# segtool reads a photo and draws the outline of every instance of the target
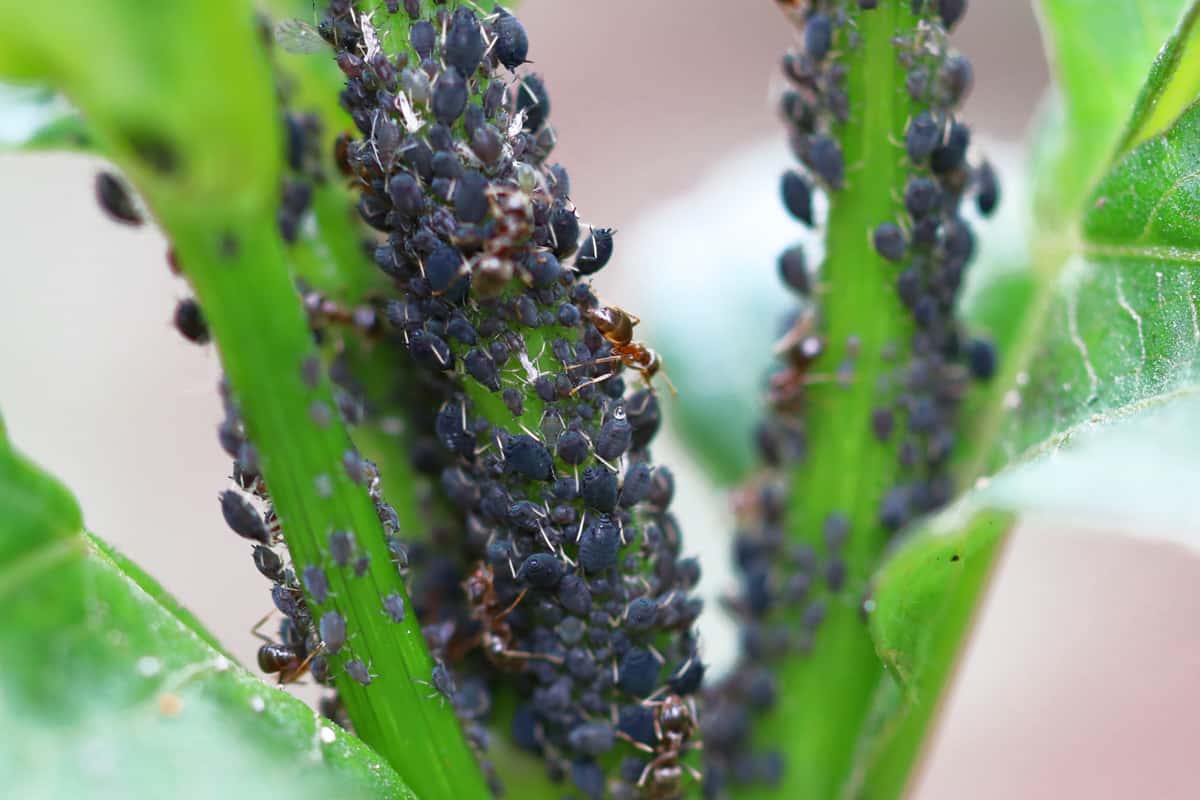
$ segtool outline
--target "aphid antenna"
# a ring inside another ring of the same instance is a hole
[[[598,455],[594,454],[595,459],[598,461],[610,470],[615,473],[619,472],[614,465],[602,458]]]
[[[580,519],[576,534],[574,540],[577,544],[581,540],[581,536],[583,531],[586,519],[586,513],[580,515]]]
[[[665,664],[666,660],[664,656],[651,644],[646,644],[647,649],[657,661],[661,664]]]

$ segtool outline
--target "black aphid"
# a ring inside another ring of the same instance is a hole
[[[435,46],[437,36],[435,28],[430,22],[423,20],[415,21],[410,30],[410,43],[415,51],[423,60],[431,56]]]
[[[110,217],[119,222],[134,226],[142,225],[144,221],[135,204],[124,182],[114,174],[106,171],[102,171],[97,174],[95,184],[96,197],[100,206]]]
[[[947,30],[951,29],[959,20],[966,10],[967,0],[937,0],[937,11],[943,24]]]
[[[230,489],[221,493],[220,498],[222,513],[227,525],[236,533],[244,538],[257,542],[263,545],[269,545],[271,541],[271,535],[260,513],[245,497],[235,490]]]
[[[303,569],[301,577],[305,587],[309,594],[316,603],[321,604],[328,600],[329,589],[327,577],[323,570],[315,565],[308,565]]]
[[[347,661],[344,668],[351,677],[360,684],[364,686],[370,685],[373,679],[365,663],[356,658]]]
[[[491,391],[495,392],[501,390],[501,383],[499,373],[494,362],[490,356],[481,349],[476,348],[467,352],[463,359],[464,366],[468,374]]]
[[[604,721],[580,723],[568,733],[567,740],[572,749],[581,754],[594,757],[599,756],[611,750],[615,743],[615,733],[611,724]]]
[[[924,110],[911,120],[905,134],[905,149],[910,159],[915,163],[920,163],[930,156],[938,146],[941,138],[941,128],[931,113]]]
[[[844,161],[841,146],[833,139],[827,136],[819,135],[812,138],[808,153],[808,163],[814,173],[833,189],[841,189],[844,179]]]
[[[174,324],[179,333],[188,340],[196,344],[207,344],[210,340],[210,335],[205,318],[199,305],[194,299],[185,298],[177,304],[174,314]]]
[[[515,106],[518,112],[525,112],[525,130],[535,132],[542,127],[548,117],[550,109],[549,95],[539,75],[527,75],[518,82],[515,89]]]
[[[318,626],[318,632],[325,649],[329,652],[335,654],[341,650],[346,641],[347,630],[345,620],[338,611],[330,610],[321,616]]]
[[[396,623],[402,623],[406,615],[406,607],[403,597],[398,593],[391,593],[383,598],[383,607],[385,612],[392,621]]]
[[[785,208],[798,220],[809,226],[813,226],[812,188],[804,177],[794,170],[790,170],[781,177],[781,194]]]
[[[944,175],[954,171],[963,165],[970,140],[970,132],[967,126],[959,122],[955,121],[950,127],[947,133],[945,143],[933,151],[930,162],[931,169],[937,174]]]
[[[516,17],[500,8],[497,12],[497,17],[492,26],[492,31],[495,38],[494,52],[501,64],[511,70],[526,62],[529,44],[526,31]]]
[[[503,449],[506,469],[516,473],[530,480],[549,480],[552,474],[553,460],[549,452],[542,443],[525,434],[521,434],[510,439]]]
[[[479,66],[485,50],[485,42],[474,12],[466,8],[458,8],[454,13],[448,27],[443,48],[443,56],[446,62],[457,69],[463,76],[470,77]]]
[[[616,564],[620,547],[620,533],[617,526],[608,515],[600,515],[593,523],[585,527],[579,542],[578,552],[579,564],[587,573],[598,573]]]
[[[998,205],[999,195],[999,184],[994,170],[988,162],[984,162],[978,168],[975,175],[976,185],[976,205],[981,215],[990,216]]]
[[[804,251],[802,245],[795,245],[782,252],[778,261],[779,272],[784,284],[802,296],[808,296],[812,290]]]
[[[875,249],[880,256],[889,261],[898,262],[903,259],[907,248],[907,244],[903,231],[893,222],[883,222],[878,225],[872,235],[872,241]]]
[[[626,692],[633,695],[644,696],[653,691],[658,682],[661,665],[649,650],[637,646],[628,650],[621,659],[618,670],[618,684]]]
[[[822,61],[828,53],[832,44],[833,25],[831,19],[825,14],[818,12],[808,18],[805,26],[804,37],[806,51],[815,61]]]
[[[443,124],[450,125],[461,116],[466,107],[468,98],[468,88],[464,77],[455,69],[449,69],[442,72],[433,88],[432,97],[432,109],[437,120]]]
[[[352,534],[346,531],[334,531],[329,534],[328,540],[330,556],[335,564],[340,567],[345,567],[350,564],[354,550],[354,539]]]
[[[274,581],[279,581],[283,576],[284,563],[281,557],[268,547],[261,545],[255,545],[253,552],[253,559],[256,569],[265,577]]]
[[[613,230],[609,228],[594,228],[580,248],[574,263],[575,268],[583,275],[590,275],[596,273],[607,264],[613,254]]]
[[[988,340],[980,338],[974,338],[969,341],[966,349],[967,363],[973,377],[979,380],[988,380],[994,376],[996,368],[996,353],[994,345]]]
[[[517,573],[516,580],[538,589],[553,589],[563,577],[564,564],[554,555],[547,553],[535,553],[525,559]]]
[[[915,218],[924,217],[934,211],[938,206],[940,198],[940,190],[935,181],[922,176],[918,176],[909,180],[905,188],[904,197],[905,208],[910,215]]]

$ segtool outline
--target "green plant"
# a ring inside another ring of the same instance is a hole
[[[498,780],[516,797],[555,796],[560,790],[520,748],[540,751],[548,775],[592,796],[700,794],[694,770],[713,793],[735,796],[896,797],[905,794],[1003,540],[1024,510],[1086,514],[1099,481],[1126,511],[1163,503],[1164,471],[1187,465],[1200,332],[1192,284],[1197,126],[1196,8],[1180,0],[1040,3],[1060,87],[1037,129],[1031,175],[1036,216],[1023,264],[969,263],[975,244],[959,202],[991,211],[994,174],[967,145],[956,111],[971,72],[945,39],[966,4],[952,0],[794,0],[779,3],[806,46],[785,58],[784,114],[801,171],[783,180],[784,203],[810,226],[816,185],[830,200],[819,270],[793,248],[780,263],[799,302],[756,436],[764,465],[719,474],[737,482],[742,659],[731,674],[706,683],[695,636],[697,566],[669,509],[674,479],[648,452],[661,420],[658,363],[619,309],[599,303],[586,279],[609,261],[611,236],[579,229],[565,172],[547,161],[554,144],[545,85],[525,67],[524,31],[509,13],[456,2],[328,3],[316,31],[298,23],[307,3],[270,0],[271,22],[240,0],[154,4],[115,0],[51,9],[0,1],[0,75],[39,88],[12,101],[42,104],[59,92],[71,102],[23,145],[90,150],[111,159],[134,184],[172,243],[174,260],[196,295],[176,313],[185,336],[215,343],[225,371],[223,440],[241,486],[225,496],[227,521],[248,540],[286,622],[259,665],[332,687],[322,718],[248,674],[158,584],[87,531],[70,492],[0,442],[0,596],[11,608],[0,653],[5,724],[0,780],[22,796],[255,793],[482,798]],[[698,455],[713,452],[704,432],[729,414],[689,388],[697,337],[659,325]],[[119,218],[137,219],[118,182],[105,177],[101,199]],[[1114,466],[1141,457],[1137,482]]]

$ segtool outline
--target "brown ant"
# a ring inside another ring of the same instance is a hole
[[[514,610],[524,597],[528,589],[523,589],[512,603],[503,609],[495,588],[493,568],[479,561],[474,570],[462,584],[470,605],[472,618],[481,625],[481,631],[466,647],[480,644],[487,659],[496,666],[502,668],[512,668],[516,662],[531,659],[542,659],[557,663],[563,663],[560,657],[514,650],[510,647],[513,635],[510,625],[503,619]]]
[[[697,726],[696,714],[692,702],[676,694],[669,694],[660,701],[646,702],[655,707],[654,724],[656,744],[652,746],[634,740],[623,734],[619,734],[638,749],[655,755],[644,768],[636,784],[647,800],[663,800],[679,796],[680,786],[685,769],[697,782],[702,778],[695,768],[681,761],[681,757],[690,749],[701,749],[701,743],[689,741]]]
[[[281,685],[294,683],[302,678],[313,660],[322,650],[324,646],[319,646],[306,653],[307,647],[302,643],[298,646],[275,642],[259,632],[259,628],[272,616],[269,612],[252,628],[251,633],[265,643],[260,646],[257,655],[257,664],[264,673],[271,674],[278,673],[278,683]]]
[[[585,310],[584,314],[611,345],[613,355],[570,366],[568,369],[615,361],[619,361],[624,365],[639,372],[647,385],[653,390],[652,379],[662,371],[662,360],[658,353],[633,338],[633,328],[641,322],[639,318],[617,307],[601,306]],[[571,389],[572,395],[587,386],[599,383],[613,376],[615,372],[609,373],[586,381]],[[661,372],[661,377],[665,380],[673,395],[678,395],[677,391],[665,372]]]

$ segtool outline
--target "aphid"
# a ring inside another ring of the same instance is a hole
[[[926,177],[918,176],[908,181],[904,193],[904,202],[906,210],[914,218],[924,217],[935,209],[939,203],[941,192],[936,182]]]
[[[455,362],[454,354],[444,340],[435,334],[419,329],[409,336],[410,351],[416,361],[423,366],[435,372],[448,371],[453,369]]]
[[[579,564],[587,573],[598,573],[616,564],[621,543],[619,529],[607,514],[602,514],[594,523],[586,527],[581,535],[578,547]]]
[[[961,55],[953,55],[945,60],[938,72],[938,84],[945,93],[946,105],[955,105],[962,101],[970,90],[973,82],[973,70],[969,61]],[[963,0],[950,0],[955,3]]]
[[[489,209],[489,201],[487,191],[489,183],[486,177],[477,171],[468,171],[455,183],[454,202],[455,214],[461,222],[478,223],[486,217]]]
[[[832,44],[832,21],[827,15],[818,12],[810,16],[806,23],[804,32],[805,48],[807,54],[817,61],[822,61],[828,53]]]
[[[577,271],[584,275],[591,275],[597,272],[607,264],[613,254],[613,229],[609,228],[591,229],[590,234],[581,247],[576,257],[574,264]]]
[[[461,116],[466,107],[468,99],[468,89],[464,77],[455,69],[448,69],[442,72],[432,90],[432,110],[437,120],[444,125],[451,125]]]
[[[193,298],[185,298],[177,304],[174,314],[174,325],[182,336],[193,343],[202,345],[210,342],[210,334],[205,318],[199,305]]]
[[[516,580],[531,587],[544,590],[553,589],[562,578],[564,570],[562,562],[556,557],[549,553],[535,553],[525,559],[517,573]]]
[[[363,686],[369,686],[373,679],[365,663],[359,659],[355,658],[347,661],[344,666],[347,673],[356,681]]]
[[[996,352],[995,347],[990,341],[980,338],[973,338],[968,342],[966,350],[966,359],[971,375],[978,380],[988,381],[994,376],[996,367]]]
[[[966,0],[937,0],[937,11],[945,28],[949,30],[959,21],[966,9]]]
[[[531,256],[525,264],[533,287],[542,288],[553,285],[562,276],[562,268],[560,263],[553,253],[546,251],[538,251]],[[574,308],[574,306],[564,305],[563,308]]]
[[[347,631],[344,617],[338,611],[330,610],[319,619],[318,632],[324,648],[330,653],[335,654],[340,651],[345,644]]]
[[[618,406],[609,420],[605,422],[598,434],[595,443],[595,450],[598,457],[609,461],[617,459],[627,451],[632,443],[632,427],[627,420],[623,407]]]
[[[924,110],[911,120],[905,134],[905,149],[911,161],[918,164],[931,155],[938,146],[941,138],[941,129],[931,113]]]
[[[616,473],[601,465],[594,465],[586,468],[583,472],[580,482],[580,496],[588,508],[605,513],[611,513],[616,506],[618,490]]]
[[[485,43],[475,14],[468,8],[460,8],[455,11],[448,27],[443,45],[443,56],[447,64],[453,66],[465,77],[470,77],[479,66],[485,52]]]
[[[453,701],[457,689],[455,680],[453,674],[443,661],[436,659],[431,675],[432,683],[432,687],[446,699]]]
[[[907,486],[896,486],[889,490],[880,505],[879,519],[881,524],[890,531],[895,531],[901,528],[908,521],[910,510],[910,492]]]
[[[812,204],[812,191],[811,187],[804,177],[794,170],[790,170],[781,177],[781,194],[785,208],[797,219],[809,226],[813,225]]]
[[[527,435],[521,434],[510,438],[503,448],[505,468],[529,480],[538,480],[545,481],[551,479],[553,468],[553,459],[550,453],[542,443]]]
[[[813,136],[809,145],[807,162],[815,174],[834,190],[842,188],[844,180],[844,162],[841,147],[834,139],[823,135]]]
[[[580,226],[575,210],[563,201],[556,201],[551,213],[550,225],[553,236],[555,254],[560,258],[565,258],[577,250],[580,231]]]
[[[106,171],[102,171],[97,174],[95,185],[96,197],[101,208],[112,218],[116,221],[133,226],[140,226],[144,221],[128,191],[127,187],[121,179],[112,173]]]
[[[352,558],[355,545],[353,535],[346,531],[334,531],[329,534],[328,540],[330,556],[335,564],[340,567],[345,567],[349,565]]]
[[[878,225],[873,232],[872,239],[874,247],[880,256],[889,261],[897,262],[903,259],[907,246],[903,231],[893,222],[883,222]]]
[[[970,131],[966,126],[956,121],[952,123],[946,137],[945,143],[934,150],[930,160],[930,167],[937,175],[943,175],[954,171],[960,167],[963,163],[970,140]]]
[[[597,757],[611,750],[615,743],[615,733],[611,724],[603,721],[581,723],[568,732],[567,739],[568,743],[573,750],[586,756]]]
[[[253,559],[255,566],[264,577],[277,582],[282,578],[284,565],[281,557],[271,549],[263,545],[255,545],[253,552]]]
[[[220,500],[223,517],[230,528],[240,536],[263,545],[269,545],[271,541],[271,535],[260,513],[248,500],[237,491],[230,489],[221,493]]]
[[[501,390],[501,381],[495,363],[490,356],[481,349],[476,348],[467,352],[463,359],[464,367],[469,375],[491,391],[495,392]]]
[[[807,297],[811,291],[811,285],[804,251],[802,246],[798,244],[782,252],[778,260],[778,268],[784,284],[802,296]]]
[[[891,436],[894,426],[894,415],[892,411],[887,408],[880,407],[873,410],[871,416],[871,427],[874,434],[877,439],[882,442],[886,442]]]
[[[650,694],[657,684],[661,664],[648,649],[635,647],[628,650],[621,659],[619,666],[617,683],[622,690],[629,694],[643,697]]]
[[[302,580],[307,590],[314,601],[319,604],[323,604],[328,599],[329,589],[327,577],[323,570],[315,565],[307,565],[302,572]]]
[[[413,49],[422,60],[429,58],[432,54],[436,43],[437,34],[433,24],[425,20],[420,20],[413,23],[410,29],[410,43]]]
[[[512,70],[526,62],[529,44],[526,32],[522,25],[515,16],[502,9],[498,9],[496,18],[492,25],[492,31],[495,38],[494,52],[502,65]]]
[[[586,581],[580,576],[573,574],[568,574],[562,578],[557,588],[557,594],[559,601],[568,612],[581,616],[588,614],[592,606],[592,599],[591,592]]]
[[[538,131],[546,121],[549,115],[550,107],[549,95],[540,76],[531,74],[523,77],[517,84],[515,90],[515,107],[518,112],[524,112],[524,130],[532,132]]]
[[[990,163],[985,162],[980,165],[975,174],[976,186],[976,204],[980,214],[984,216],[990,216],[998,205],[999,195],[999,187],[996,175]]]
[[[392,621],[399,624],[404,621],[406,614],[406,607],[403,597],[398,593],[393,592],[384,597],[383,602],[383,608],[385,612]]]

